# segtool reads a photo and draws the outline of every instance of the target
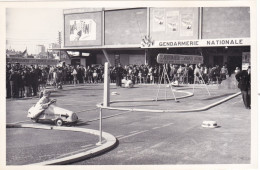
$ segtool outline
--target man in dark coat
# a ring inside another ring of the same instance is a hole
[[[30,83],[32,87],[33,91],[33,96],[37,96],[38,88],[38,77],[37,72],[36,72],[34,67],[33,66],[30,74],[31,79]]]
[[[121,88],[121,81],[123,77],[123,71],[124,71],[122,67],[121,68],[121,64],[118,64],[118,67],[115,68],[116,82],[116,86],[120,86]]]
[[[238,87],[241,91],[242,95],[242,97],[244,104],[247,109],[251,109],[251,69],[249,65],[248,70],[244,70],[240,72],[236,75],[236,78],[238,82]]]
[[[29,69],[25,69],[24,72],[23,80],[25,89],[25,94],[24,95],[25,97],[29,97],[30,96],[29,91],[29,89],[31,85],[30,81],[31,82],[30,78],[31,79],[29,71]]]
[[[11,69],[11,73],[9,77],[10,84],[11,88],[11,96],[12,98],[16,98],[19,97],[19,90],[18,81],[19,77],[17,71],[16,71],[13,69]]]

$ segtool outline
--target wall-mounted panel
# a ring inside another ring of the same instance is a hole
[[[208,8],[203,8],[202,34],[202,38],[204,39],[223,38],[249,38],[250,36],[250,8],[248,7],[206,7]]]
[[[146,8],[143,8],[139,9],[132,9],[105,11],[105,45],[123,45],[136,44],[140,44],[143,36],[146,35],[147,29],[147,10]]]
[[[101,41],[102,33],[101,35],[102,23],[101,25],[102,12],[89,12],[91,13],[72,14],[68,14],[64,15],[65,22],[64,25],[64,29],[65,35],[64,39],[65,43],[64,46],[66,47],[73,46],[77,47],[78,46],[99,46],[101,45]]]
[[[150,33],[153,41],[154,40],[179,40],[194,39],[198,39],[199,10],[199,8],[194,8],[190,7],[192,8],[151,8],[150,11]]]

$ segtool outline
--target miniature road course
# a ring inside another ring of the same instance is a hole
[[[133,88],[117,88],[112,84],[110,92],[117,92],[118,95],[111,96],[111,102],[110,107],[120,108],[123,110],[112,110],[102,109],[103,115],[103,131],[104,131],[116,137],[119,145],[111,150],[90,159],[78,160],[71,164],[86,165],[107,165],[168,164],[172,165],[179,164],[250,164],[250,126],[251,128],[250,110],[244,109],[242,98],[239,94],[237,89],[226,89],[213,85],[208,85],[211,95],[209,96],[204,86],[196,85],[193,96],[180,99],[178,103],[175,102],[171,93],[170,88],[166,88],[167,96],[167,101],[151,101],[156,98],[157,85],[137,85]],[[7,128],[7,165],[23,165],[46,161],[51,159],[54,160],[62,157],[71,156],[97,148],[98,136],[88,134],[80,132],[60,131],[54,129],[56,128],[52,122],[40,122],[36,126],[45,126],[49,128],[53,126],[54,130],[49,130],[25,128]],[[64,90],[60,90],[52,93],[51,98],[57,98],[57,106],[76,112],[80,120],[76,125],[70,125],[64,128],[74,128],[99,130],[99,108],[95,107],[98,103],[102,103],[103,91],[103,84],[92,85],[64,86]],[[20,125],[29,124],[33,126],[37,124],[29,121],[26,117],[28,108],[39,99],[33,98],[32,99],[10,100],[6,101],[7,111],[6,122]],[[220,104],[203,111],[185,112],[151,112],[148,110],[189,110],[205,107],[225,99],[233,95],[233,97]],[[174,92],[177,98],[192,93],[192,85],[188,86],[176,87]],[[205,128],[201,127],[202,122],[209,120],[215,121],[219,124],[217,128]],[[165,91],[164,87],[160,89],[159,100],[165,100]],[[140,112],[133,109],[145,109],[146,111]]]

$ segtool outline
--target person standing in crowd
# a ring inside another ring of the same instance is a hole
[[[221,80],[225,80],[228,74],[228,71],[226,67],[227,66],[223,66],[220,71],[220,78]]]
[[[74,86],[76,86],[77,78],[77,71],[75,66],[72,73],[73,77]]]
[[[121,87],[121,81],[123,77],[123,67],[122,69],[120,62],[116,68],[115,67],[116,81],[116,85],[117,87]]]
[[[11,97],[14,98],[18,97],[19,93],[18,95],[19,92],[18,81],[18,76],[17,71],[16,71],[13,69],[11,69],[11,73],[9,78],[11,90]]]
[[[24,89],[24,95],[25,97],[29,97],[30,96],[29,92],[30,84],[31,86],[30,81],[31,78],[29,72],[29,67],[28,69],[24,69],[23,79],[25,91]]]
[[[10,69],[11,71],[11,65],[9,62],[6,67],[6,97],[9,98],[11,97],[11,89],[10,82],[9,78],[10,78],[11,73]]]
[[[188,80],[189,84],[193,84],[194,78],[193,64],[192,66],[191,64],[188,68]]]
[[[38,88],[38,76],[36,72],[34,67],[33,66],[30,74],[32,75],[30,75],[31,79],[31,84],[33,92],[33,96],[37,96]]]
[[[236,74],[236,77],[235,75],[237,82],[238,80],[238,87],[241,91],[243,101],[246,108],[247,109],[251,109],[251,68],[249,65],[247,70],[243,70]]]
[[[196,84],[196,83],[200,84],[201,73],[198,65],[195,65],[194,74],[194,84]]]

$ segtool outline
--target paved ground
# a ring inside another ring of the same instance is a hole
[[[251,128],[250,110],[245,109],[242,102],[241,95],[209,110],[201,112],[179,113],[125,112],[127,111],[103,110],[103,127],[105,131],[116,136],[119,141],[118,146],[112,150],[99,156],[83,161],[74,163],[80,165],[109,165],[162,164],[245,164],[250,163],[250,126]],[[85,137],[78,134],[65,132],[64,133],[30,129],[7,129],[7,164],[27,164],[32,156],[36,160],[45,160],[50,155],[58,153],[72,152],[81,148],[88,147],[92,147],[94,143],[98,142],[98,139],[91,139],[89,146],[85,142]],[[64,87],[64,90],[53,93],[52,97],[58,100],[57,105],[77,112],[82,122],[77,125],[79,127],[99,130],[99,124],[98,120],[99,112],[95,105],[102,102],[103,85],[86,85],[77,87]],[[205,88],[196,87],[192,98],[180,99],[180,103],[176,103],[172,100],[165,102],[133,102],[129,103],[125,102],[114,103],[110,106],[135,108],[156,109],[170,108],[183,109],[187,109],[199,107],[217,101],[237,92],[238,90],[229,90],[212,85],[214,86],[208,86],[212,96],[209,96]],[[110,92],[116,91],[120,95],[111,96],[111,100],[146,99],[156,97],[157,86],[153,85],[141,85],[131,89],[118,88],[111,86]],[[7,100],[7,123],[23,121],[26,121],[26,112],[30,106],[35,103],[38,99],[29,99],[27,100]],[[218,122],[219,128],[207,129],[201,127],[201,123],[205,120],[213,120]],[[192,92],[192,86],[187,87],[180,87],[179,89]],[[28,160],[19,160],[22,154],[27,155]],[[161,89],[160,98],[164,98],[164,88]],[[186,94],[176,92],[176,96],[181,96]],[[172,95],[168,87],[167,97]],[[33,155],[32,145],[37,150]],[[31,142],[24,136],[31,136]],[[42,151],[43,148],[51,148],[46,151]],[[57,146],[61,143],[61,147],[48,147],[51,146]],[[40,136],[43,140],[39,141]]]

